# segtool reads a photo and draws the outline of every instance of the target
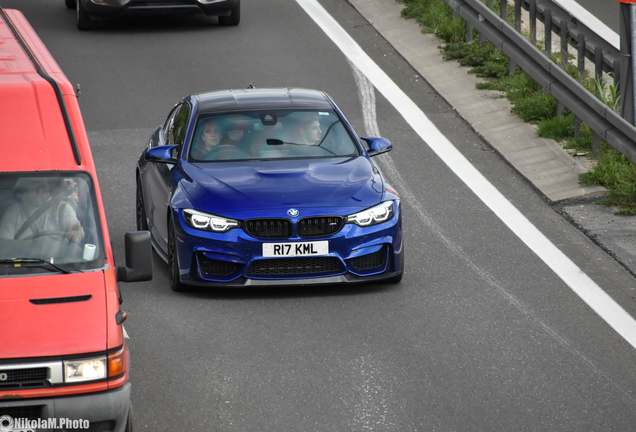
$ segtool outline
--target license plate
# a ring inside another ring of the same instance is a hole
[[[327,255],[329,252],[329,241],[318,241],[316,242],[306,242],[284,243],[263,243],[263,257],[285,257],[310,256]]]

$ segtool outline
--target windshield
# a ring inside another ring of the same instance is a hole
[[[273,111],[258,111],[206,116],[201,116],[197,121],[195,132],[189,150],[189,160],[194,162],[270,159],[356,156],[360,154],[358,148],[334,111],[330,110],[305,110],[299,111],[275,110]]]
[[[95,268],[101,268],[104,264],[104,251],[92,177],[85,173],[39,173],[0,173],[0,276],[35,273],[85,270]]]

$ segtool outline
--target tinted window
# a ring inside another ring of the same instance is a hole
[[[190,107],[186,104],[182,104],[179,109],[174,118],[172,129],[169,136],[169,144],[183,145],[189,119],[190,115]]]
[[[360,154],[358,148],[335,112],[328,110],[307,110],[299,111],[279,110],[277,111],[257,111],[206,116],[202,116],[198,119],[189,152],[189,160],[194,161],[214,161],[298,158],[356,156]]]

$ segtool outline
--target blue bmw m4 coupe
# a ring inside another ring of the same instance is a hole
[[[363,283],[382,280],[394,283],[401,281],[404,268],[401,204],[399,195],[386,181],[372,157],[392,150],[391,144],[383,138],[359,138],[335,102],[325,92],[303,89],[249,89],[197,93],[181,100],[172,110],[164,123],[155,130],[140,157],[136,171],[137,187],[137,228],[150,231],[155,252],[169,265],[171,286],[176,291],[186,290],[189,286],[232,287]]]

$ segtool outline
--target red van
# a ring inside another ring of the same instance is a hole
[[[141,231],[125,234],[126,266],[116,269],[94,163],[74,88],[23,15],[18,11],[0,9],[0,214],[0,431],[57,430],[132,431],[129,373],[129,355],[122,324],[127,317],[120,307],[122,300],[117,283],[152,279],[152,259],[149,232]]]

